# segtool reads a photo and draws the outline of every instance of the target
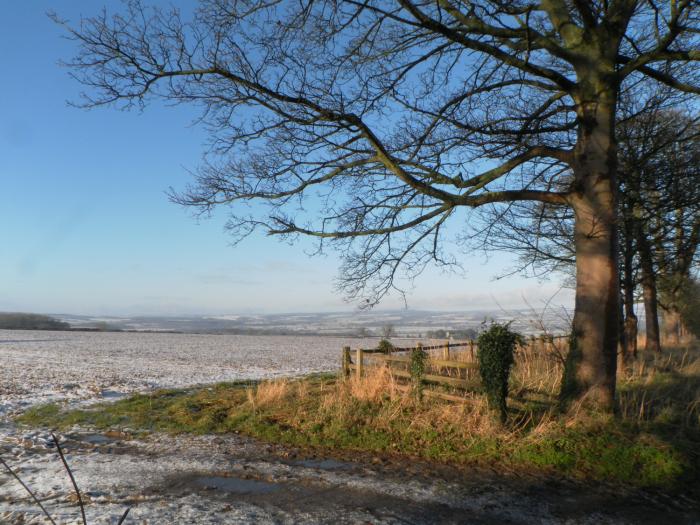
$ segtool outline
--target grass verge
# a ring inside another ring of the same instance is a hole
[[[66,410],[56,403],[32,408],[18,418],[20,424],[65,429],[78,425],[103,430],[132,429],[137,432],[197,433],[201,434],[237,432],[268,441],[296,446],[405,455],[454,464],[487,464],[498,469],[561,474],[577,478],[610,481],[641,486],[666,488],[698,481],[700,440],[700,360],[678,351],[661,358],[650,357],[620,379],[619,396],[620,411],[616,417],[583,415],[563,417],[554,410],[554,387],[531,370],[514,377],[509,422],[503,426],[489,413],[482,396],[475,394],[463,404],[450,404],[429,398],[417,399],[399,390],[386,368],[371,369],[365,378],[344,380],[328,375],[255,383],[224,383],[196,389],[165,390],[81,409]]]

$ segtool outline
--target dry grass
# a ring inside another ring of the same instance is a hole
[[[642,351],[626,370],[618,370],[618,400],[619,414],[624,422],[636,424],[679,425],[683,428],[700,429],[700,349],[696,346],[667,347],[661,355],[647,355]],[[517,349],[511,379],[511,395],[510,404],[514,409],[512,425],[499,431],[503,436],[503,431],[519,433],[522,429],[535,434],[542,433],[561,418],[556,412],[556,402],[567,352],[567,341],[562,339],[546,343],[539,341]],[[347,382],[338,382],[337,390],[327,397],[325,405],[328,410],[339,409],[339,405],[348,404],[350,397],[362,401],[378,403],[387,402],[413,402],[409,389],[398,383],[386,365],[376,367],[366,366],[364,376],[360,379],[353,375]],[[485,435],[494,433],[492,421],[488,416],[486,404],[482,396],[467,393],[463,404],[425,403],[418,412],[414,425],[428,425],[433,422],[458,424],[469,435]],[[472,362],[472,356],[468,348],[451,350],[450,359],[462,362]],[[568,416],[567,425],[575,424],[583,415],[574,410]],[[442,350],[435,350],[429,355],[434,359],[443,359]],[[644,334],[640,338],[640,348],[643,348]]]
[[[385,364],[377,366],[366,366],[364,375],[359,379],[354,373],[347,381],[337,381],[318,390],[311,387],[309,382],[283,379],[263,382],[246,390],[247,402],[256,409],[271,407],[293,397],[301,405],[311,402],[310,396],[319,396],[319,408],[326,414],[346,415],[352,412],[357,401],[382,407],[376,420],[389,425],[409,410],[416,417],[410,424],[415,427],[427,428],[445,424],[453,425],[462,429],[465,436],[492,435],[497,427],[490,416],[483,396],[466,392],[463,404],[424,400],[420,402],[413,396],[410,386],[396,379]],[[618,378],[619,413],[623,420],[637,424],[648,423],[662,424],[671,423],[700,428],[700,352],[679,347],[667,349],[660,355],[640,355]],[[543,344],[539,341],[534,345],[528,345],[517,350],[511,378],[511,406],[514,410],[511,425],[498,431],[502,435],[524,431],[535,434],[544,432],[557,419],[556,404],[566,351],[566,341]],[[469,362],[472,358],[468,348],[451,352],[451,359]],[[434,351],[433,358],[442,359],[442,351]]]
[[[658,426],[672,426],[679,430],[700,429],[700,358],[697,348],[685,347],[665,348],[661,355],[647,355],[641,354],[639,359],[634,362],[627,373],[618,380],[618,402],[620,414],[624,420],[634,421],[638,424],[654,424]]]
[[[359,379],[354,373],[345,381],[339,381],[323,399],[321,405],[325,413],[332,413],[342,417],[349,417],[358,401],[379,407],[376,419],[376,426],[389,428],[410,413],[412,418],[406,424],[414,431],[421,432],[444,427],[453,428],[461,439],[471,439],[478,436],[498,436],[502,439],[511,440],[525,428],[541,427],[552,419],[548,411],[536,414],[529,413],[515,419],[513,425],[503,426],[491,415],[485,397],[475,392],[452,392],[464,396],[463,403],[447,403],[427,397],[419,399],[414,395],[412,387],[403,380],[400,381],[391,374],[391,369],[382,363],[378,366],[365,366],[363,376]],[[541,356],[531,351],[524,351],[518,361],[514,381],[520,384],[531,383],[533,389],[541,387],[546,383],[549,391],[557,387],[559,379],[551,380],[552,369],[561,375],[551,355]],[[462,362],[474,362],[467,347],[461,351],[451,351],[450,359]],[[432,359],[444,359],[442,351],[438,350],[429,354]],[[432,369],[428,360],[428,369]]]
[[[348,393],[357,399],[364,401],[376,402],[381,400],[386,397],[390,399],[395,399],[399,393],[396,381],[388,367],[384,365],[381,366],[369,367],[364,375],[360,379],[354,374],[347,382],[339,384],[338,391],[339,397],[343,397]]]
[[[515,356],[515,362],[511,377],[513,393],[524,395],[529,392],[551,397],[556,395],[559,390],[567,349],[565,348],[566,342],[561,340],[551,344],[544,345],[539,344],[522,347],[517,350]]]
[[[257,408],[262,408],[278,403],[283,400],[289,391],[289,380],[285,379],[279,379],[277,380],[263,381],[254,388],[250,388],[246,391],[248,402]]]

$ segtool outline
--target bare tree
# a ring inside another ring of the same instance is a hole
[[[622,357],[636,354],[637,320],[634,310],[637,288],[641,286],[646,318],[646,351],[660,352],[660,338],[658,318],[658,301],[660,293],[667,313],[680,301],[680,290],[692,280],[691,269],[696,265],[700,240],[700,117],[686,99],[666,90],[651,89],[647,86],[635,86],[623,98],[618,110],[617,138],[618,142],[618,177],[621,189],[618,201],[618,222],[620,238],[620,268],[624,310],[623,347]],[[571,275],[575,266],[575,254],[573,242],[573,217],[569,210],[541,203],[519,203],[504,211],[497,209],[489,211],[489,227],[483,240],[486,247],[520,253],[520,264],[512,270],[542,277],[554,271]]]
[[[681,274],[687,277],[700,245],[700,117],[694,116],[685,108],[681,106],[672,110],[656,110],[643,113],[625,121],[619,130],[621,148],[619,157],[624,180],[624,231],[638,260],[639,278],[644,300],[646,332],[646,351],[661,352],[658,312],[659,287],[667,291],[666,296],[670,298],[674,295],[668,276]]]
[[[382,337],[386,339],[390,339],[396,335],[395,327],[391,324],[384,324],[381,329]]]
[[[575,336],[564,382],[565,396],[610,409],[614,403],[618,312],[617,238],[615,225],[616,175],[615,112],[621,85],[645,76],[680,91],[700,93],[697,69],[700,9],[695,1],[609,0],[590,1],[540,0],[304,0],[297,2],[257,0],[203,0],[191,20],[186,22],[177,10],[163,11],[129,1],[122,13],[110,17],[104,12],[69,30],[81,46],[71,70],[88,89],[84,105],[141,106],[152,96],[176,103],[199,103],[212,138],[211,150],[192,187],[175,197],[178,202],[207,211],[221,205],[233,205],[229,229],[241,237],[258,228],[272,235],[309,235],[334,244],[343,251],[342,287],[352,299],[364,297],[371,306],[392,288],[399,269],[415,276],[428,262],[453,263],[440,249],[448,218],[460,219],[462,209],[492,203],[535,201],[571,207],[575,216],[576,288]],[[559,166],[568,166],[574,176],[564,189],[557,187]]]
[[[357,337],[364,338],[366,338],[372,336],[373,334],[371,330],[364,326],[358,326],[355,333]]]

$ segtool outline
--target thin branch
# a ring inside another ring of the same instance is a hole
[[[33,500],[39,507],[42,511],[48,520],[54,525],[56,525],[56,523],[40,501],[34,493],[2,458],[0,456],[0,462],[8,472],[25,490],[29,494]]]
[[[55,435],[51,432],[51,436],[56,446],[61,459],[64,466],[68,474],[74,488],[78,501],[81,513],[83,525],[87,525],[87,522],[81,493],[78,487],[73,474],[67,462],[62,449],[58,440]]]

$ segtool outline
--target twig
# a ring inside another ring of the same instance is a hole
[[[131,509],[131,507],[128,507],[118,522],[117,525],[122,525],[124,521],[129,513]]]
[[[0,462],[9,473],[17,480],[43,512],[49,521],[54,525],[56,525],[56,523],[40,501],[32,491],[21,479],[10,467],[0,456]]]
[[[74,477],[72,472],[66,460],[61,447],[58,440],[55,435],[51,433],[52,438],[56,445],[59,454],[65,468],[69,476],[75,490],[80,508],[81,512],[83,525],[87,525],[86,514],[85,516],[84,506],[81,494]]]

